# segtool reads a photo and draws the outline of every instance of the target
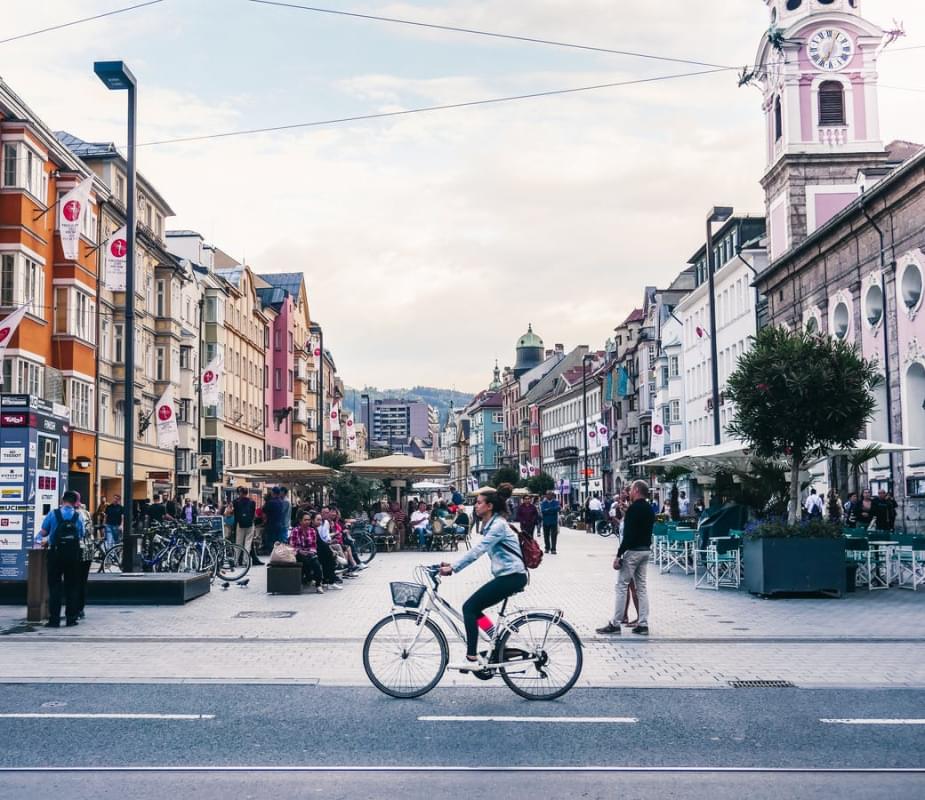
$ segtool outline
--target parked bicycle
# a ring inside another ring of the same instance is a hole
[[[437,685],[446,670],[449,658],[447,635],[437,620],[465,645],[462,614],[439,594],[439,566],[419,566],[414,569],[415,582],[391,582],[393,611],[374,625],[367,636],[363,648],[363,663],[367,675],[374,686],[389,696],[402,699],[423,696]],[[479,638],[486,646],[488,664],[482,669],[468,670],[479,679],[488,680],[498,675],[513,692],[529,700],[552,700],[567,693],[579,678],[583,664],[582,644],[577,633],[563,618],[561,609],[523,608],[508,614],[506,598],[495,623],[480,624]]]
[[[619,525],[612,520],[608,519],[599,521],[596,527],[596,533],[604,538],[614,535],[618,535],[619,531]]]
[[[353,539],[361,563],[365,565],[370,563],[375,557],[377,553],[377,548],[375,540],[372,535],[371,530],[372,526],[367,523],[361,522],[357,522],[351,526],[349,534]]]
[[[204,573],[212,573],[213,578],[218,577],[225,581],[234,582],[244,578],[251,566],[251,557],[245,548],[225,539],[221,532],[201,531],[195,535],[195,540],[185,546],[181,570]]]

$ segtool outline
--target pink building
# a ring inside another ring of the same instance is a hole
[[[265,395],[265,458],[270,459],[293,455],[291,451],[295,380],[295,352],[293,299],[287,290],[271,285],[259,276],[255,276],[257,283],[257,292],[264,311],[272,320],[268,329],[269,336],[266,342]]]

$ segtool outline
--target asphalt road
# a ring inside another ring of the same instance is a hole
[[[924,724],[830,724],[821,719],[905,719],[925,717],[925,690],[816,690],[794,689],[641,690],[580,689],[553,703],[532,703],[484,683],[472,689],[439,689],[416,701],[396,701],[372,689],[289,686],[106,684],[0,684],[0,768],[49,767],[343,766],[348,767],[619,767],[925,769]],[[90,715],[76,718],[8,716],[23,715]],[[513,716],[507,721],[458,718]],[[163,718],[159,715],[192,715],[192,719]],[[91,715],[157,715],[148,718]],[[572,721],[549,722],[550,717]]]

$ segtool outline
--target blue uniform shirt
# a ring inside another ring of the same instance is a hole
[[[58,522],[56,512],[52,511],[46,517],[41,526],[43,536],[49,536],[49,546],[53,546],[55,539],[54,535]],[[69,520],[76,516],[76,523],[80,539],[84,538],[85,532],[83,522],[73,506],[61,506],[59,509],[64,520]]]

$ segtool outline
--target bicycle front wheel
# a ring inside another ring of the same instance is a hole
[[[597,532],[601,536],[606,538],[614,534],[615,530],[611,524],[607,523],[602,523],[598,528]]]
[[[110,573],[117,573],[121,572],[123,547],[122,543],[118,543],[106,551],[101,564],[100,571]]]
[[[572,627],[562,620],[543,612],[528,612],[510,622],[508,628],[499,639],[497,651],[502,662],[524,662],[522,666],[518,664],[500,670],[502,678],[509,688],[521,697],[530,700],[553,700],[563,695],[572,688],[580,675],[583,664],[583,655],[580,639]]]
[[[217,565],[216,569],[218,577],[226,581],[233,582],[242,579],[247,573],[251,566],[251,557],[244,547],[229,542],[219,545],[217,556]]]
[[[394,698],[407,699],[421,696],[433,689],[441,679],[448,662],[449,651],[445,635],[434,622],[414,612],[398,612],[390,615],[377,622],[369,632],[363,647],[363,663],[367,676],[376,688]]]
[[[375,542],[372,537],[367,534],[363,533],[354,535],[355,544],[360,562],[364,564],[369,564],[373,559],[377,552],[377,548]]]

